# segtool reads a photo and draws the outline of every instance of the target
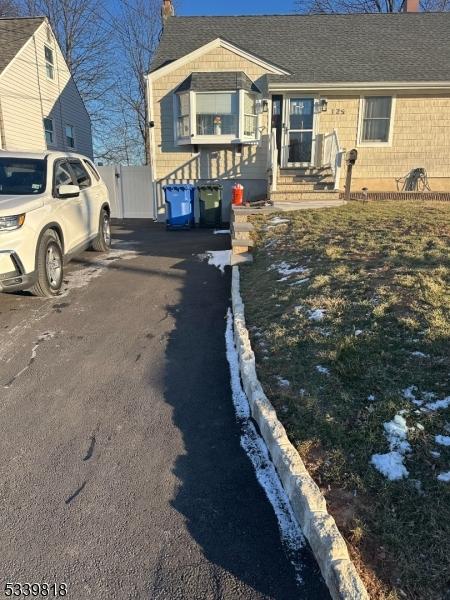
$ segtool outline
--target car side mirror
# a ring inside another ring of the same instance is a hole
[[[63,198],[68,198],[75,197],[79,196],[80,192],[80,188],[78,185],[68,184],[70,185],[65,184],[61,184],[57,189],[58,193],[58,197]]]

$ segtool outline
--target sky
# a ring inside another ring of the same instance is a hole
[[[287,14],[293,12],[295,5],[295,0],[211,0],[175,0],[176,14],[185,16],[190,15],[230,15],[253,14]]]

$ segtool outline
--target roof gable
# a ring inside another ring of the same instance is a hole
[[[45,17],[36,17],[32,18],[0,18],[0,75],[8,65],[35,32],[41,24],[45,21]]]
[[[250,92],[261,93],[261,92],[254,82],[242,71],[236,72],[229,71],[225,72],[193,72],[181,83],[175,91],[178,93],[185,91],[234,91],[242,89]]]
[[[219,38],[228,42],[270,64],[280,66],[290,75],[269,75],[270,81],[309,83],[343,82],[450,81],[450,13],[401,13],[391,14],[235,16],[223,17],[170,17],[166,22],[159,47],[152,65],[152,72],[166,64],[178,60]]]

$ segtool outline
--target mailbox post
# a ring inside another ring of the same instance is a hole
[[[358,154],[357,149],[353,149],[348,152],[346,157],[347,169],[346,175],[345,192],[345,200],[349,200],[350,198],[351,183],[353,166],[356,162]]]

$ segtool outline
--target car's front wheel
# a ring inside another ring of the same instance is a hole
[[[37,296],[49,297],[56,296],[59,292],[61,288],[63,280],[63,254],[59,238],[55,231],[51,230],[47,230],[42,236],[37,253],[37,279],[30,291]]]
[[[99,226],[99,230],[97,236],[93,241],[92,246],[95,251],[101,252],[105,252],[109,250],[111,245],[111,231],[110,216],[106,210],[102,209],[100,216]]]

